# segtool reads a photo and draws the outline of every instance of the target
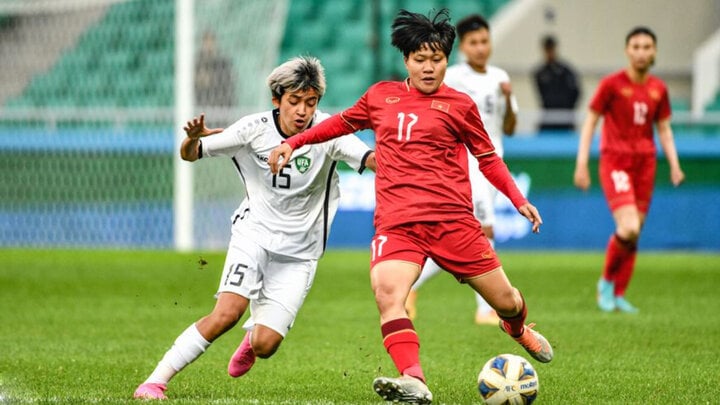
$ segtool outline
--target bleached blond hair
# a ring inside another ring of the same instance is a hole
[[[317,58],[310,56],[299,56],[291,59],[276,67],[270,74],[267,79],[267,83],[269,87],[273,98],[280,100],[283,94],[287,92],[305,91],[310,89],[314,89],[320,98],[324,95],[326,87],[325,75],[323,66]]]

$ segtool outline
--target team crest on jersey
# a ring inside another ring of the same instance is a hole
[[[431,108],[439,110],[448,113],[450,108],[450,104],[449,103],[436,100],[432,100],[431,104]]]
[[[649,95],[653,100],[657,101],[661,99],[660,92],[656,89],[650,89],[649,91]]]
[[[399,102],[400,100],[400,98],[398,97],[387,97],[385,100],[386,103],[389,104],[394,104]]]
[[[295,158],[295,166],[298,171],[302,174],[303,174],[309,169],[311,164],[311,160],[309,157],[305,156],[299,156]]]

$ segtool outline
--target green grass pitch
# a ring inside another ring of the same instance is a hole
[[[0,250],[0,404],[129,404],[135,387],[144,380],[176,337],[186,326],[210,311],[224,258],[222,253],[177,254],[172,252],[120,251]],[[533,362],[541,381],[537,404],[702,404],[719,402],[720,350],[720,255],[641,252],[627,297],[642,310],[638,315],[600,313],[594,306],[595,285],[603,259],[602,253],[500,252],[501,258],[512,283],[522,290],[529,304],[529,319],[554,345],[556,357],[551,364]],[[167,393],[174,404],[343,404],[382,403],[370,387],[374,376],[397,374],[381,343],[377,313],[369,286],[367,252],[331,251],[320,262],[316,282],[287,340],[272,359],[258,361],[250,373],[236,381],[225,374],[227,361],[244,334],[239,326],[216,341],[207,352],[172,381]],[[474,300],[469,290],[444,273],[427,283],[419,293],[417,328],[421,341],[421,359],[437,404],[480,403],[474,379],[487,358],[500,353],[527,354],[496,327],[473,325]]]

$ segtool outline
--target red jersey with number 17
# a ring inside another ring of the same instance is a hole
[[[670,116],[671,111],[667,89],[663,81],[655,76],[649,75],[644,83],[636,83],[631,80],[626,71],[622,70],[605,77],[601,82],[590,104],[590,108],[603,116],[602,136],[600,142],[600,148],[601,152],[644,154],[655,154],[656,149],[654,139],[653,124]]]
[[[299,135],[302,140],[312,139],[327,126],[341,119],[345,127],[334,131],[372,129],[375,133],[377,170],[375,183],[376,193],[375,227],[378,231],[404,223],[448,221],[473,215],[468,169],[466,145],[474,156],[492,154],[494,148],[480,118],[476,105],[470,97],[443,84],[434,94],[424,94],[404,82],[381,82],[374,85],[351,107],[340,114],[340,118],[309,130]],[[291,145],[295,142],[292,137],[288,141]]]

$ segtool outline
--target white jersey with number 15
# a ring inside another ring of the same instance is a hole
[[[229,156],[245,186],[246,196],[232,217],[233,233],[237,232],[271,252],[300,259],[317,259],[323,254],[333,219],[336,212],[340,196],[338,175],[335,169],[338,161],[343,161],[360,173],[364,170],[365,159],[371,151],[366,144],[354,135],[347,135],[325,143],[305,146],[295,151],[290,162],[276,175],[271,174],[267,161],[270,152],[285,139],[277,124],[277,110],[245,116],[219,134],[202,138],[202,157]],[[329,116],[317,110],[312,123],[317,124]]]

